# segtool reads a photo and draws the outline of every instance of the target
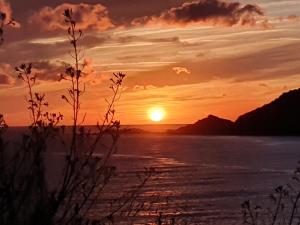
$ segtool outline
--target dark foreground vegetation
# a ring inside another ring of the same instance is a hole
[[[61,97],[65,104],[69,105],[72,115],[72,123],[71,130],[66,129],[62,124],[64,117],[60,112],[49,112],[47,100],[45,94],[36,92],[35,88],[38,78],[33,72],[33,64],[23,64],[15,68],[16,76],[23,81],[26,88],[26,101],[31,121],[26,132],[17,140],[12,140],[7,137],[8,126],[5,121],[4,116],[0,114],[0,225],[52,225],[67,224],[74,225],[119,224],[121,218],[132,218],[142,209],[150,207],[136,201],[142,187],[152,175],[152,170],[148,169],[138,176],[139,180],[138,184],[132,185],[130,191],[122,193],[116,198],[112,200],[105,209],[99,209],[99,216],[95,217],[91,212],[98,198],[102,194],[110,180],[114,176],[116,169],[110,162],[111,156],[115,152],[119,136],[120,121],[115,119],[115,102],[119,98],[120,90],[125,75],[121,73],[114,73],[111,79],[110,88],[112,92],[111,98],[106,99],[107,109],[102,121],[96,124],[93,135],[82,126],[86,117],[81,112],[81,98],[85,91],[85,85],[83,79],[85,75],[85,63],[81,61],[83,57],[79,44],[83,34],[83,30],[77,29],[72,10],[66,9],[61,19],[68,25],[67,34],[72,50],[71,56],[74,60],[62,73],[60,79],[69,83],[69,87]],[[52,171],[49,171],[49,160],[45,154],[53,148],[63,149],[63,155],[62,160],[53,162],[52,168],[57,170],[53,177]],[[6,26],[14,25],[14,21],[8,21],[5,13],[0,13],[0,27],[1,45]],[[159,217],[158,223],[162,223],[163,219]]]

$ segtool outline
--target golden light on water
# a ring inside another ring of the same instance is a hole
[[[151,108],[149,111],[149,118],[154,122],[159,122],[163,120],[165,116],[165,110],[163,108],[159,107],[154,107],[156,108]]]

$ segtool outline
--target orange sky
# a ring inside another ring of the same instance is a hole
[[[65,34],[61,10],[68,7],[81,11],[79,27],[85,30],[85,36],[80,44],[84,50],[84,57],[88,59],[89,65],[85,79],[87,90],[83,99],[82,114],[87,113],[86,123],[91,124],[101,121],[105,108],[104,98],[109,96],[109,82],[112,72],[123,71],[127,76],[124,83],[121,97],[116,106],[117,116],[123,124],[143,124],[152,123],[147,115],[149,108],[159,106],[165,109],[166,115],[162,123],[191,123],[210,114],[234,120],[241,114],[268,102],[289,89],[299,88],[300,74],[300,42],[299,17],[300,0],[266,0],[232,1],[214,0],[208,5],[202,1],[169,0],[163,3],[155,0],[151,6],[144,0],[134,1],[126,6],[122,0],[104,1],[71,1],[67,5],[61,0],[39,2],[30,0],[25,4],[16,0],[6,1],[0,0],[0,11],[5,9],[8,14],[13,16],[20,24],[20,28],[8,29],[5,34],[5,41],[0,48],[0,113],[4,114],[9,125],[24,125],[29,121],[24,99],[25,89],[21,82],[17,80],[13,68],[23,62],[32,62],[39,79],[36,90],[46,93],[50,104],[50,110],[63,112],[67,124],[70,120],[70,110],[60,98],[68,84],[56,81],[58,73],[63,72],[63,62],[72,62],[69,53],[70,48]],[[239,3],[235,11],[228,11],[227,5],[233,2]],[[206,7],[210,7],[212,13],[208,15]]]

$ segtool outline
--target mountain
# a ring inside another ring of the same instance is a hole
[[[150,132],[142,129],[136,128],[122,128],[124,129],[120,129],[120,133],[123,134],[139,134],[152,133]]]
[[[300,135],[300,89],[296,89],[283,94],[272,102],[261,107],[245,114],[241,116],[236,120],[235,125],[238,134],[243,135]]]
[[[232,121],[216,117],[217,116],[209,115],[208,117],[201,120],[200,120],[194,124],[190,125],[187,125],[178,129],[174,131],[169,131],[170,133],[177,134],[189,134],[210,135],[232,135],[234,131],[234,124]]]
[[[185,126],[171,132],[169,133],[178,134],[214,135],[264,135],[268,136],[275,135],[300,135],[300,89],[296,89],[283,94],[272,102],[254,110],[242,115],[234,122],[211,115],[199,121],[194,124]]]

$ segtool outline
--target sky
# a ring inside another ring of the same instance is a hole
[[[290,89],[299,88],[300,74],[300,21],[300,0],[154,0],[150,2],[146,0],[89,0],[85,1],[73,0],[66,2],[62,0],[0,0],[0,11],[5,12],[9,18],[14,18],[17,22],[16,27],[5,27],[4,42],[0,47],[0,113],[5,115],[8,125],[26,125],[29,120],[25,99],[26,91],[24,85],[17,77],[14,68],[22,63],[32,63],[38,79],[35,90],[46,94],[50,111],[61,112],[65,115],[64,123],[68,124],[71,120],[71,109],[61,98],[69,84],[59,80],[59,74],[64,72],[66,63],[72,63],[71,50],[67,37],[66,28],[62,14],[64,9],[71,8],[78,22],[78,28],[83,29],[84,35],[79,43],[83,59],[88,63],[83,80],[86,86],[86,92],[82,98],[81,116],[86,113],[85,124],[93,124],[102,120],[106,107],[105,98],[112,96],[108,85],[113,72],[122,72],[126,74],[120,97],[116,104],[117,118],[124,124],[143,124],[154,123],[149,120],[148,111],[154,107],[162,107],[165,112],[165,118],[159,123],[174,124],[192,123],[211,114],[232,120],[244,113],[267,103]]]

